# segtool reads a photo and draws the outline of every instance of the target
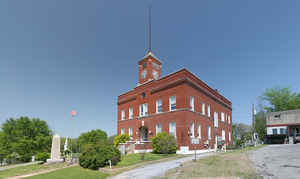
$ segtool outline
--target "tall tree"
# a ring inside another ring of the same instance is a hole
[[[16,153],[20,155],[20,159],[25,162],[30,160],[32,155],[34,155],[39,152],[50,152],[51,142],[51,135],[52,133],[48,126],[46,122],[41,120],[37,118],[30,119],[27,117],[21,117],[17,119],[9,118],[2,126],[2,136],[0,141],[0,145],[4,146],[8,154]]]
[[[107,136],[106,132],[103,131],[99,129],[95,130],[92,130],[88,132],[84,133],[83,133],[78,137],[77,142],[80,148],[87,144],[107,143]]]
[[[268,102],[270,106],[264,108],[268,111],[266,112],[271,112],[282,111],[287,110],[300,109],[300,94],[294,93],[288,88],[273,88],[269,89],[266,89],[266,90],[261,97],[264,101]]]

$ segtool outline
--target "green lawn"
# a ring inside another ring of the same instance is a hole
[[[167,155],[161,154],[145,153],[144,160],[141,159],[141,154],[129,154],[125,156],[122,156],[121,163],[120,161],[117,165],[117,167],[123,167],[137,164],[141,162],[148,161],[152,161],[161,159],[165,158],[174,157],[179,157],[178,155],[174,154],[165,154]]]
[[[243,149],[235,150],[225,153],[218,153],[214,155],[197,160],[197,162],[188,162],[184,163],[181,167],[174,169],[169,170],[163,179],[172,179],[191,178],[212,177],[212,178],[216,177],[223,178],[250,178],[248,179],[262,178],[257,175],[254,167],[252,161],[249,160],[248,155],[249,150],[256,150],[266,145],[261,145],[257,147],[250,147]]]
[[[35,164],[26,166],[22,166],[10,169],[4,170],[5,171],[0,171],[0,178],[5,178],[15,176],[23,175],[27,174],[44,170],[56,168],[60,168],[66,165],[67,164],[60,163],[58,164],[51,165],[47,165]]]
[[[48,173],[43,174],[27,178],[30,179],[71,179],[103,179],[107,177],[109,175],[100,172],[96,170],[96,171],[91,170],[87,169],[83,169],[82,167],[76,166],[75,167],[71,167],[55,171]]]
[[[35,179],[46,179],[50,178],[61,179],[69,178],[76,179],[98,179],[105,178],[110,175],[104,172],[90,170],[88,169],[84,169],[79,166],[71,167],[58,170],[48,173],[37,175],[28,178]],[[165,155],[161,154],[145,153],[144,159],[143,161],[140,154],[129,154],[125,156],[122,156],[122,160],[114,168],[117,169],[110,172],[111,176],[124,171],[129,170],[138,165],[142,165],[148,162],[157,160],[164,159],[168,160],[168,158],[178,158],[183,157],[182,155],[170,154]],[[43,165],[37,164],[9,169],[4,171],[0,171],[0,178],[4,178],[8,177],[17,176],[33,173],[55,168],[62,168],[68,164],[59,163],[61,164],[47,165]]]

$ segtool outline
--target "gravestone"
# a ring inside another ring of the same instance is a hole
[[[63,162],[63,159],[61,159],[60,146],[60,136],[57,134],[55,134],[52,139],[51,155],[51,158],[49,159],[47,159],[47,163],[54,163]]]

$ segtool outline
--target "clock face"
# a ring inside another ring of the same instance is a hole
[[[156,79],[157,81],[158,77],[158,72],[155,70],[153,70],[153,73],[152,71],[154,79]]]
[[[147,71],[145,70],[143,70],[141,74],[143,80],[144,79],[145,79],[147,75]]]

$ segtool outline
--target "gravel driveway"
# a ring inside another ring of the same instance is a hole
[[[191,160],[195,157],[193,156],[187,156],[189,157],[182,158],[164,162],[147,165],[142,167],[131,170],[120,174],[109,179],[150,179],[154,177],[156,177],[163,176],[165,172],[169,170],[180,166],[181,163]],[[214,154],[212,153],[203,153],[205,154],[201,154],[197,155],[197,158],[202,158]]]
[[[300,179],[300,144],[286,144],[284,145],[271,145],[267,146],[255,151],[251,151],[249,154],[249,158],[254,162],[257,170],[264,178],[271,179]]]

